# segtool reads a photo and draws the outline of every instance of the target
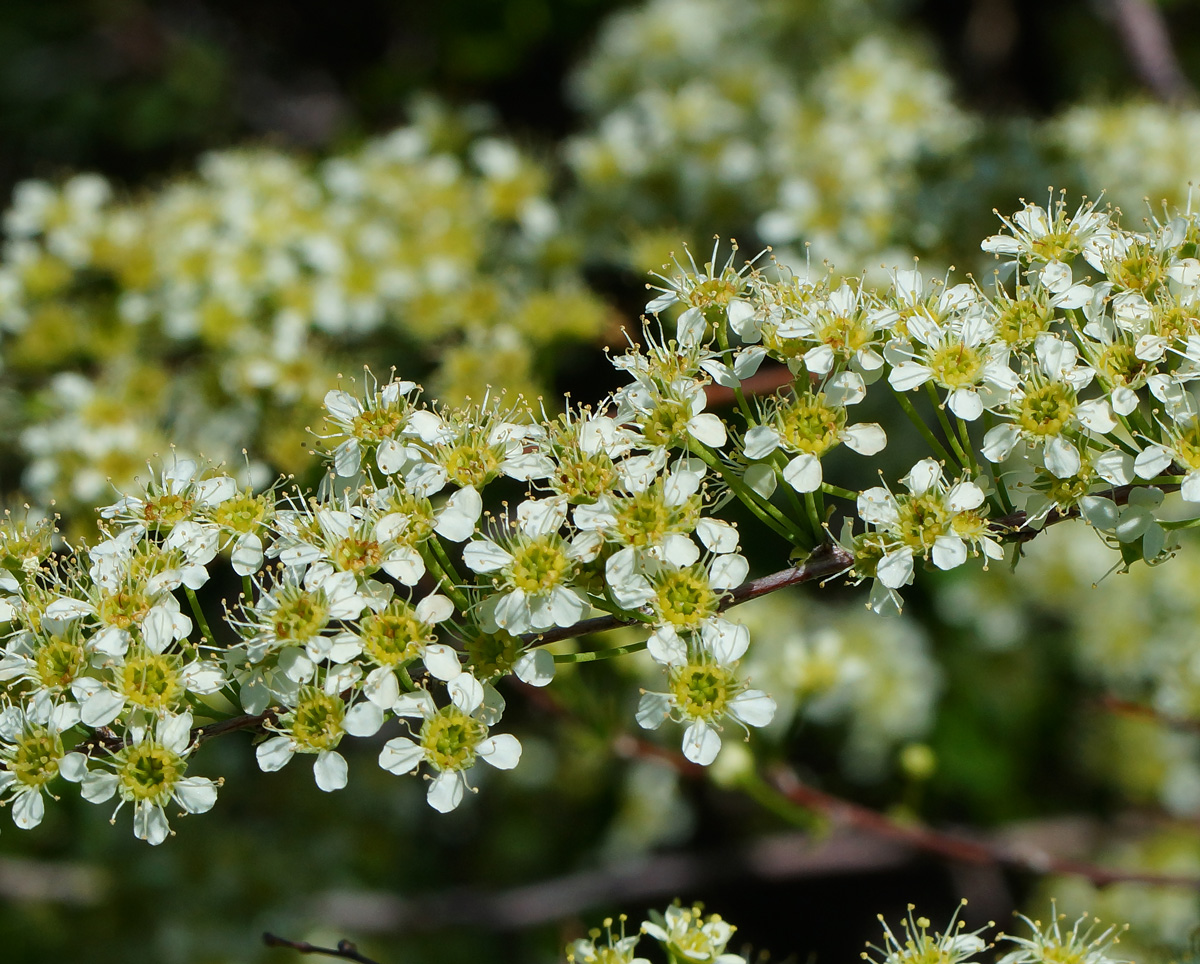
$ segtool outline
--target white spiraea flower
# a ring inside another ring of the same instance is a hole
[[[968,546],[972,545],[990,559],[1003,558],[1002,548],[987,532],[985,517],[979,512],[985,500],[984,491],[972,480],[962,479],[950,485],[946,483],[941,466],[934,459],[924,459],[914,465],[902,481],[909,492],[897,496],[885,487],[874,487],[860,493],[857,503],[859,517],[883,537],[882,554],[875,565],[874,576],[888,589],[895,590],[912,581],[914,558],[928,558],[940,569],[951,569],[963,564],[968,557]]]
[[[328,792],[343,788],[347,782],[347,763],[337,748],[344,736],[372,737],[384,723],[384,711],[368,699],[349,704],[338,694],[346,678],[332,672],[326,679],[325,687],[301,686],[296,703],[267,728],[278,733],[256,747],[256,757],[261,769],[267,772],[278,770],[285,766],[296,753],[316,755],[313,771],[317,787]]]
[[[544,630],[556,626],[569,626],[581,620],[591,608],[589,602],[580,590],[570,585],[581,561],[590,561],[599,551],[599,542],[586,537],[570,542],[559,533],[568,516],[565,498],[526,500],[517,507],[517,519],[512,531],[502,539],[505,545],[486,537],[469,542],[463,552],[464,563],[474,572],[491,576],[499,592],[485,597],[478,608],[482,626],[488,633],[503,629],[514,635]]]
[[[45,796],[53,796],[50,786],[57,777],[78,784],[87,773],[87,759],[81,751],[66,751],[61,734],[79,722],[79,708],[75,703],[42,701],[25,707],[8,704],[0,712],[0,803],[11,804],[13,823],[21,829],[32,829],[40,824],[44,816]]]
[[[869,943],[869,949],[882,956],[881,960],[866,952],[861,956],[871,964],[920,964],[932,960],[948,964],[960,964],[971,959],[987,948],[986,942],[978,936],[980,931],[965,932],[965,923],[957,919],[962,905],[957,909],[943,932],[930,932],[930,921],[924,917],[913,918],[914,905],[909,904],[906,919],[902,922],[903,932],[900,937],[891,929],[881,914],[878,918],[884,929],[885,941],[883,948]]]
[[[82,796],[91,803],[104,803],[115,794],[120,798],[114,815],[126,803],[133,803],[135,836],[154,845],[162,843],[170,832],[165,807],[174,801],[186,813],[205,813],[216,803],[217,783],[205,777],[186,777],[187,759],[193,747],[191,732],[192,717],[190,711],[178,715],[159,718],[148,726],[135,726],[128,729],[125,746],[101,762],[104,768],[91,769],[82,780]]]
[[[889,374],[889,383],[895,391],[912,391],[931,381],[945,392],[945,404],[954,415],[966,421],[977,420],[984,411],[1004,403],[1018,384],[1018,375],[1009,368],[1010,351],[1002,341],[997,340],[991,321],[982,306],[969,307],[960,315],[940,324],[919,311],[905,320],[910,344],[893,343],[886,351],[894,366]]]
[[[363,695],[383,709],[389,710],[400,694],[400,682],[396,675],[412,662],[421,660],[427,671],[436,679],[447,681],[457,676],[461,671],[458,653],[450,644],[437,642],[435,626],[454,615],[453,602],[439,594],[431,594],[423,598],[414,605],[394,597],[381,609],[367,613],[359,621],[355,631],[360,642],[362,662],[371,667],[362,684]]]
[[[737,929],[716,914],[704,915],[700,906],[687,908],[675,903],[662,914],[651,912],[651,919],[642,923],[642,931],[661,943],[670,961],[700,964],[745,964],[745,959],[738,955],[727,952],[726,947]]]
[[[323,437],[328,440],[340,439],[333,451],[332,462],[338,477],[356,476],[361,469],[363,454],[375,452],[380,470],[386,474],[394,470],[395,449],[400,445],[404,422],[410,406],[408,397],[417,389],[416,382],[393,379],[380,388],[368,369],[363,399],[341,389],[327,391],[323,401],[333,433]]]
[[[1035,340],[1037,368],[1026,372],[1003,411],[1012,420],[989,430],[983,439],[982,454],[992,462],[1003,462],[1020,442],[1041,452],[1047,468],[1059,478],[1067,478],[1078,473],[1081,457],[1071,434],[1090,433],[1104,435],[1115,431],[1117,424],[1107,399],[1078,400],[1078,392],[1092,381],[1094,372],[1089,366],[1078,364],[1078,352],[1075,345],[1045,332]]]
[[[688,642],[671,631],[652,636],[652,656],[666,667],[668,692],[643,692],[636,715],[639,725],[647,729],[656,729],[669,718],[686,724],[682,745],[684,756],[693,763],[704,766],[712,764],[721,748],[721,732],[726,721],[732,721],[743,729],[766,726],[774,716],[776,703],[763,691],[749,688],[736,674],[736,666],[748,647],[749,634],[745,627],[720,619],[706,621],[698,634],[692,634]]]
[[[424,762],[434,771],[427,793],[428,804],[440,812],[449,812],[460,804],[469,785],[467,775],[478,759],[498,769],[513,769],[520,760],[521,746],[517,738],[509,734],[489,735],[489,728],[499,721],[500,711],[496,704],[497,695],[465,671],[446,684],[451,702],[440,710],[427,690],[401,695],[393,709],[397,716],[422,720],[420,728],[412,737],[396,737],[386,743],[378,759],[382,768],[398,775],[413,772]]]
[[[865,398],[866,390],[861,376],[853,372],[842,372],[827,381],[822,390],[798,392],[788,399],[779,399],[763,407],[760,423],[747,430],[743,443],[743,452],[748,460],[767,460],[777,449],[792,455],[778,473],[797,493],[817,492],[824,480],[821,458],[841,443],[859,454],[869,456],[877,454],[886,447],[886,433],[877,423],[858,423],[847,425],[847,407]],[[773,489],[774,474],[751,466],[746,475],[756,492]]]

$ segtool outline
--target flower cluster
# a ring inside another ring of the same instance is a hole
[[[519,764],[522,743],[504,728],[506,678],[547,687],[561,665],[646,651],[662,683],[648,682],[628,714],[645,730],[679,723],[681,756],[704,767],[717,761],[727,734],[770,726],[779,704],[747,674],[755,662],[750,630],[727,615],[732,604],[805,578],[872,579],[871,608],[896,613],[920,565],[945,570],[1003,558],[1005,541],[1027,541],[1049,522],[1079,514],[1125,565],[1169,556],[1178,515],[1197,503],[1196,407],[1190,386],[1200,372],[1200,264],[1193,255],[1200,228],[1190,215],[1126,232],[1109,210],[1025,204],[984,247],[1007,261],[997,291],[939,284],[898,269],[887,287],[799,276],[772,264],[683,260],[657,276],[643,338],[612,361],[627,382],[596,404],[541,418],[500,393],[463,407],[423,401],[414,381],[372,377],[325,392],[324,450],[328,475],[319,492],[243,489],[228,473],[179,456],[100,511],[101,540],[62,556],[47,525],[9,520],[0,529],[0,613],[7,625],[0,657],[0,774],[19,826],[36,824],[57,779],[78,783],[86,800],[133,802],[136,833],[156,844],[167,836],[166,803],[198,814],[214,805],[217,782],[187,775],[192,753],[223,719],[262,730],[255,757],[267,772],[308,754],[318,788],[337,791],[350,779],[345,740],[379,740],[378,765],[396,775],[423,774],[431,807],[453,810],[485,776],[477,761],[505,771]],[[850,422],[848,407],[878,412],[882,399],[895,404],[930,450],[895,482],[864,480],[862,459],[884,455],[889,438],[875,422]],[[799,568],[752,581],[743,528],[783,538]],[[640,626],[646,641],[605,650],[556,652],[551,645],[595,626]],[[214,633],[201,597],[217,567],[228,566],[244,586]],[[855,699],[869,677],[790,685]],[[747,380],[767,377],[780,387],[752,398]],[[906,706],[919,736],[920,702]]]
[[[218,152],[203,157],[196,173],[138,197],[122,199],[100,175],[80,174],[58,185],[36,180],[19,184],[4,219],[4,247],[0,265],[0,347],[7,376],[42,386],[26,409],[21,443],[29,462],[22,484],[37,503],[92,507],[110,493],[109,481],[128,488],[148,451],[178,450],[233,461],[244,448],[256,455],[246,480],[305,469],[305,432],[340,367],[404,354],[446,401],[482,396],[489,385],[535,395],[541,389],[538,353],[559,342],[596,337],[604,324],[605,308],[584,286],[549,195],[549,172],[515,145],[429,102],[418,106],[411,124],[314,166],[266,148]]]

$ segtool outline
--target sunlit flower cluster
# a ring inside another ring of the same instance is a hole
[[[346,740],[379,741],[378,765],[395,775],[420,774],[432,808],[454,810],[486,778],[477,761],[505,771],[520,764],[521,741],[504,726],[506,676],[535,687],[553,685],[558,665],[646,652],[660,675],[628,698],[629,721],[649,731],[677,724],[680,756],[703,767],[743,753],[724,739],[772,725],[780,704],[760,685],[780,683],[791,718],[797,701],[812,700],[814,718],[878,703],[875,746],[919,736],[938,680],[919,653],[886,663],[922,696],[907,700],[873,697],[872,678],[836,640],[815,641],[785,659],[756,659],[750,630],[727,613],[733,603],[808,579],[873,580],[870,608],[895,614],[921,566],[946,571],[1005,557],[1005,543],[1030,541],[1047,524],[1078,513],[1121,566],[1165,560],[1195,492],[1190,441],[1198,417],[1190,386],[1200,372],[1200,323],[1192,308],[1200,278],[1190,215],[1129,233],[1111,213],[1086,204],[1073,211],[1053,198],[1048,208],[1027,203],[984,248],[1005,259],[995,292],[896,272],[887,287],[798,275],[771,262],[683,258],[657,275],[643,336],[612,361],[626,382],[597,404],[549,417],[497,393],[463,406],[423,401],[411,379],[346,381],[324,393],[323,457],[329,473],[319,490],[241,488],[230,474],[176,454],[100,512],[101,539],[60,556],[47,525],[10,519],[0,529],[3,706],[1,788],[22,827],[36,823],[58,779],[79,783],[85,800],[133,802],[135,832],[156,844],[167,836],[166,804],[197,814],[215,804],[217,781],[187,775],[192,752],[221,725],[258,728],[257,763],[269,772],[309,755],[318,788],[337,791],[351,778]],[[888,436],[874,422],[851,422],[846,409],[893,404],[930,452],[904,468],[886,468]],[[639,626],[646,640],[605,650],[558,652],[549,646],[598,626]],[[752,580],[746,532],[781,538],[797,568]],[[218,620],[198,595],[224,566],[243,586]],[[766,375],[780,388],[748,393],[748,380]]]

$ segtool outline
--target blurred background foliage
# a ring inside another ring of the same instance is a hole
[[[454,4],[91,0],[7,0],[0,12],[0,191],[15,191],[0,274],[0,484],[11,502],[55,503],[73,533],[87,533],[91,509],[169,445],[227,460],[259,484],[283,470],[314,481],[307,455],[324,391],[365,364],[423,379],[433,395],[457,401],[493,385],[544,397],[550,411],[568,388],[580,402],[600,399],[612,377],[601,354],[642,311],[645,277],[686,243],[736,235],[747,255],[770,242],[783,263],[830,260],[847,272],[908,263],[990,273],[977,244],[1023,196],[1042,199],[1047,185],[1112,200],[1135,225],[1160,198],[1185,205],[1200,153],[1200,118],[1188,78],[1200,78],[1200,5],[1184,0],[1159,5],[1180,69],[1156,73],[1128,49],[1130,3],[916,0],[463,0]],[[329,944],[346,935],[384,962],[549,961],[602,915],[696,897],[738,924],[746,943],[775,954],[846,960],[909,900],[938,922],[965,893],[972,927],[1017,908],[1045,915],[1044,895],[1135,925],[1124,951],[1164,959],[1182,953],[1200,918],[1195,892],[1130,885],[1108,888],[952,864],[887,849],[767,878],[746,857],[751,845],[788,847],[787,822],[713,780],[701,783],[627,750],[632,711],[611,694],[636,691],[637,661],[556,683],[554,701],[515,687],[507,695],[527,753],[521,767],[449,817],[429,812],[414,781],[396,782],[366,758],[352,759],[350,788],[327,797],[300,767],[261,775],[241,734],[208,744],[199,756],[230,776],[215,811],[154,851],[109,826],[98,809],[66,799],[36,832],[0,834],[0,941],[6,961],[283,962],[295,955],[258,946],[262,929]],[[1092,533],[1076,530],[1039,537],[1019,570],[921,579],[902,621],[867,618],[857,593],[839,588],[765,599],[738,612],[753,630],[753,677],[780,701],[781,713],[758,747],[827,789],[903,817],[970,826],[1127,867],[1200,874],[1200,739],[1163,721],[1200,717],[1200,562],[1191,553],[1160,570],[1108,576],[1093,570]],[[779,568],[764,546],[756,563]]]

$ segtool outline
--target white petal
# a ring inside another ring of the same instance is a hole
[[[212,780],[202,777],[189,777],[177,781],[172,791],[172,796],[176,801],[186,812],[194,814],[208,812],[215,804],[217,797],[217,786]]]
[[[388,557],[381,563],[381,567],[387,574],[406,586],[414,586],[421,580],[426,570],[425,563],[417,549],[406,546],[397,546],[390,551]]]
[[[946,498],[946,504],[953,512],[960,512],[972,510],[983,504],[985,497],[983,492],[978,485],[970,481],[966,481],[955,484],[950,490]]]
[[[823,473],[820,461],[817,457],[810,453],[802,453],[791,460],[783,470],[782,474],[783,478],[792,488],[801,493],[813,492],[820,488],[823,480]]]
[[[660,547],[662,559],[679,568],[687,568],[694,564],[699,557],[700,550],[692,539],[685,535],[676,533],[665,536]]]
[[[904,362],[892,369],[888,379],[889,384],[894,390],[902,392],[914,390],[922,385],[932,377],[933,371],[929,367],[913,362]]]
[[[1135,462],[1134,458],[1125,452],[1115,449],[1103,453],[1096,457],[1093,462],[1096,471],[1104,480],[1114,485],[1126,485],[1133,479]]]
[[[384,709],[390,709],[400,694],[399,684],[394,672],[390,667],[377,667],[368,674],[363,686],[363,694],[369,700]]]
[[[749,689],[729,701],[728,708],[729,712],[747,726],[762,727],[769,725],[773,718],[777,708],[775,701],[763,691],[755,689]]]
[[[966,547],[962,540],[954,536],[944,535],[936,537],[932,550],[933,563],[942,570],[949,570],[961,565],[966,561],[967,556]]]
[[[387,475],[397,474],[401,471],[408,460],[408,450],[406,446],[391,437],[380,440],[376,453],[376,462],[381,472]]]
[[[85,754],[73,751],[65,754],[59,762],[59,773],[66,781],[77,783],[81,782],[87,775],[87,758]]]
[[[454,679],[463,672],[457,651],[451,645],[440,643],[433,643],[426,646],[423,662],[430,675],[444,682]]]
[[[236,573],[240,576],[250,575],[258,570],[263,560],[263,542],[257,533],[245,533],[238,538],[231,554],[231,562]]]
[[[885,448],[887,443],[886,433],[882,427],[876,423],[857,423],[846,428],[841,435],[841,440],[853,451],[861,455],[870,456],[877,454]]]
[[[1047,442],[1045,449],[1045,463],[1048,470],[1055,476],[1061,479],[1073,477],[1079,472],[1081,464],[1080,454],[1072,442],[1058,435]]]
[[[739,540],[738,530],[728,523],[710,518],[701,518],[696,525],[696,533],[703,545],[713,553],[720,554],[734,551],[738,548]]]
[[[745,557],[736,553],[728,553],[716,557],[711,564],[709,580],[710,587],[718,590],[735,588],[743,583],[748,575],[749,565]]]
[[[777,488],[777,478],[774,466],[767,464],[754,464],[747,468],[743,477],[745,483],[754,493],[768,500]]]
[[[343,722],[343,728],[347,734],[356,737],[363,738],[372,736],[378,732],[384,721],[383,710],[377,705],[369,701],[360,701],[346,711]]]
[[[13,802],[12,815],[15,825],[23,829],[32,829],[40,824],[44,816],[45,809],[42,794],[36,790],[30,790],[17,795]]]
[[[464,795],[466,782],[463,774],[458,771],[446,771],[441,773],[430,782],[427,794],[427,802],[431,807],[439,812],[445,813],[454,810],[462,801]]]
[[[953,414],[965,421],[973,421],[982,415],[984,408],[983,402],[977,391],[972,388],[962,387],[951,392],[947,400],[947,406]]]
[[[324,406],[332,417],[341,421],[349,422],[354,420],[364,410],[356,397],[342,390],[333,389],[327,392],[323,400]]]
[[[913,574],[913,550],[908,547],[903,547],[885,554],[876,566],[876,576],[880,583],[889,589],[896,589],[910,582]]]
[[[745,435],[743,448],[745,456],[749,459],[754,460],[765,458],[779,446],[779,434],[774,428],[764,425],[755,425],[748,430]]]
[[[471,541],[463,550],[463,560],[466,565],[475,572],[482,573],[494,572],[512,563],[514,557],[490,539],[482,538]]]
[[[418,619],[430,625],[434,625],[448,619],[455,611],[453,602],[448,598],[439,594],[431,594],[420,600],[415,607],[415,613]]]
[[[685,731],[682,743],[683,754],[690,761],[701,766],[706,766],[712,763],[715,759],[721,747],[721,738],[717,731],[705,721],[696,720]]]
[[[540,687],[547,685],[552,681],[555,675],[555,666],[553,655],[547,650],[538,648],[529,650],[516,660],[513,667],[515,673],[519,679],[531,686]]]
[[[687,426],[690,435],[705,445],[711,448],[719,448],[725,445],[726,435],[724,424],[718,416],[709,413],[695,415],[688,421]]]
[[[116,720],[124,708],[124,699],[106,688],[98,691],[87,699],[83,705],[81,715],[82,722],[91,727],[102,727],[107,726]]]
[[[1194,503],[1200,502],[1200,471],[1193,471],[1186,476],[1183,481],[1181,486],[1180,493],[1183,500]]]
[[[1134,462],[1134,469],[1139,477],[1145,479],[1151,479],[1156,477],[1173,462],[1173,453],[1162,445],[1151,444],[1137,455]]]
[[[81,786],[81,794],[84,799],[92,803],[102,803],[111,798],[116,791],[119,781],[115,773],[107,771],[90,771],[83,780]]]
[[[498,734],[482,741],[477,746],[477,753],[486,762],[498,769],[507,770],[515,768],[519,762],[522,750],[521,745],[515,736],[508,734]]]
[[[902,481],[903,481],[914,495],[921,495],[942,481],[943,476],[941,465],[935,460],[931,458],[925,458],[916,463]]]
[[[471,713],[483,703],[484,693],[482,685],[469,673],[463,672],[447,683],[447,689],[454,704],[465,713]]]
[[[434,528],[437,533],[454,542],[462,542],[473,534],[477,522],[482,512],[482,501],[478,492],[472,486],[460,489],[450,496],[438,517],[438,521]]]
[[[361,465],[361,449],[358,439],[351,437],[340,443],[334,451],[333,462],[336,475],[344,478],[357,475]]]
[[[684,665],[687,661],[687,649],[686,645],[673,626],[666,625],[657,628],[650,636],[647,641],[647,649],[650,656],[657,662],[664,665]]]
[[[154,847],[160,844],[169,836],[169,827],[165,813],[162,807],[146,801],[140,801],[135,804],[134,815],[134,831],[135,837],[145,840]]]
[[[645,692],[641,696],[636,714],[636,720],[643,729],[657,729],[669,716],[673,703],[672,697],[666,693]]]
[[[701,631],[703,642],[718,662],[723,665],[729,665],[740,659],[747,651],[749,644],[749,631],[746,626],[718,618],[709,621],[704,624]]]
[[[707,329],[707,323],[700,307],[691,307],[681,313],[677,321],[676,337],[680,346],[689,347],[701,344]]]
[[[337,751],[327,750],[322,750],[317,756],[314,766],[314,775],[317,786],[323,791],[330,792],[343,788],[347,784],[348,774],[348,767],[344,758]]]
[[[414,770],[425,758],[425,750],[410,739],[405,737],[397,737],[387,741],[381,751],[379,757],[379,764],[381,768],[398,775],[406,774]]]
[[[981,451],[988,460],[995,463],[1003,462],[1009,455],[1019,439],[1020,431],[1017,425],[1011,424],[997,425],[986,433]]]
[[[294,754],[294,748],[290,738],[283,736],[276,736],[265,741],[256,748],[256,758],[261,770],[268,772],[279,770],[287,764]]]

